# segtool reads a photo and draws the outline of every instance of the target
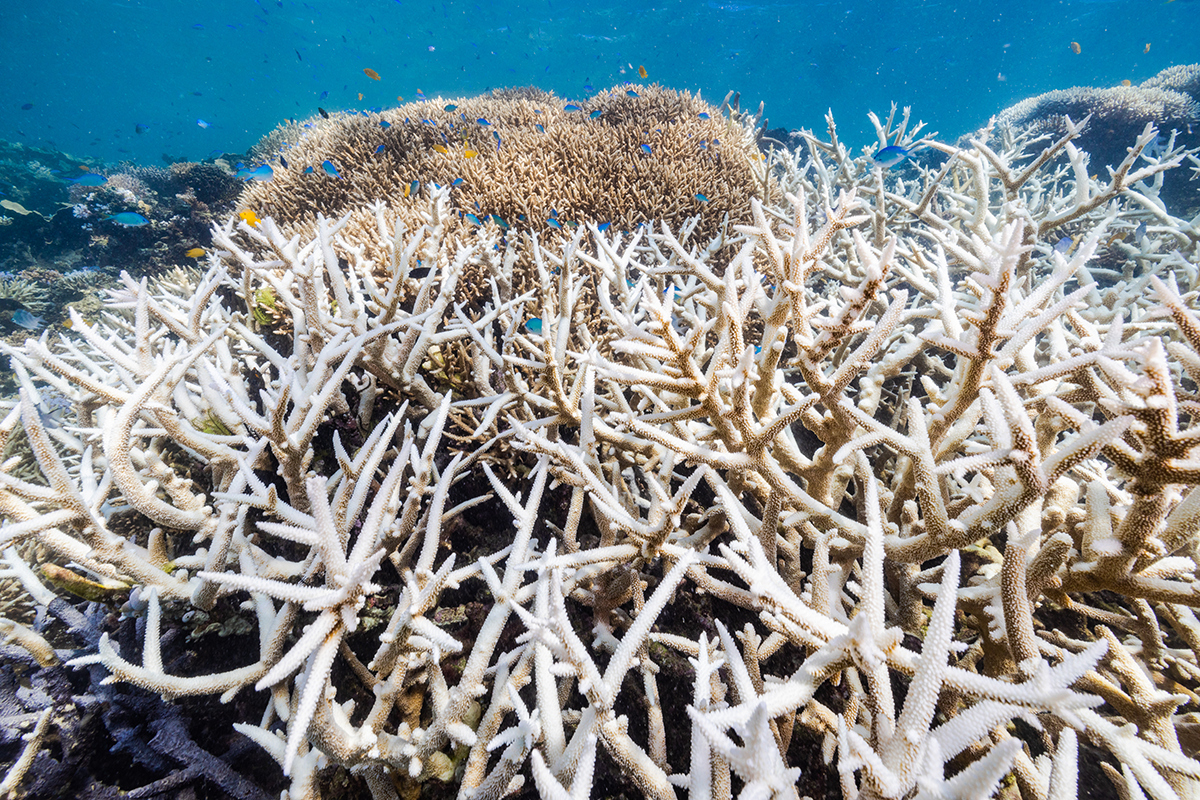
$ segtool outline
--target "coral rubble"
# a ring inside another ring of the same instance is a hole
[[[42,477],[0,465],[0,547],[34,539],[50,558],[106,586],[133,586],[123,622],[78,622],[76,667],[181,703],[216,697],[241,711],[234,728],[279,763],[292,799],[319,797],[336,774],[382,799],[445,790],[476,799],[535,790],[540,796],[759,797],[981,798],[1004,785],[1026,800],[1073,797],[1081,770],[1102,770],[1117,797],[1188,798],[1200,791],[1193,718],[1200,699],[1200,488],[1200,331],[1197,221],[1174,217],[1158,196],[1162,176],[1187,156],[1147,125],[1106,177],[1092,177],[1072,119],[1055,141],[992,129],[961,147],[920,139],[947,158],[908,181],[852,155],[830,134],[738,166],[771,193],[738,195],[729,228],[678,221],[600,229],[597,218],[553,238],[515,226],[460,227],[450,182],[398,201],[339,189],[335,204],[305,222],[255,186],[257,224],[234,216],[215,228],[205,271],[123,282],[103,319],[5,349],[21,381],[20,397],[0,423],[0,446],[24,429]],[[186,774],[253,797],[242,776],[196,742],[179,715],[158,709],[153,740],[130,728],[129,743],[149,763],[177,741]],[[7,789],[37,778],[33,752],[71,704],[61,699],[6,711],[5,729],[31,732],[23,752],[10,732]],[[202,611],[207,620],[238,618],[246,648],[187,654],[180,631]],[[38,603],[60,604],[12,548],[7,562]],[[877,121],[880,143],[916,144],[905,119]],[[758,117],[730,112],[718,124],[753,143]],[[51,393],[71,401],[70,420],[48,420],[42,402]],[[455,300],[466,270],[479,277],[471,306]],[[16,645],[45,656],[46,646],[13,627]],[[362,134],[378,120],[338,122]]]

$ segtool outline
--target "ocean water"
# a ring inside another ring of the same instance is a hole
[[[667,2],[495,2],[416,0],[59,0],[50,4],[0,0],[0,138],[56,148],[80,157],[160,163],[164,158],[198,160],[218,152],[242,152],[280,121],[330,110],[393,106],[422,90],[428,97],[476,94],[492,88],[532,84],[571,99],[626,81],[642,82],[637,67],[644,66],[651,82],[699,92],[714,103],[736,90],[745,109],[763,102],[772,127],[824,129],[824,114],[832,108],[844,141],[856,148],[874,143],[866,113],[887,114],[891,102],[907,107],[945,140],[977,128],[1005,106],[1049,89],[1139,82],[1172,65],[1200,61],[1200,0],[1018,0],[1006,3],[935,0],[900,2],[771,2],[767,0],[675,0]]]

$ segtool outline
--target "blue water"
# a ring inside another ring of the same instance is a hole
[[[492,3],[397,0],[205,0],[201,2],[134,0],[64,0],[36,3],[0,0],[0,138],[41,146],[51,145],[80,157],[160,163],[163,155],[199,160],[217,151],[242,152],[279,121],[327,110],[396,105],[399,97],[475,94],[496,87],[533,84],[571,98],[624,81],[638,81],[637,66],[644,65],[651,81],[700,92],[714,103],[736,90],[745,109],[764,101],[772,127],[824,129],[823,114],[832,108],[844,140],[854,147],[873,143],[866,112],[886,115],[890,102],[912,106],[914,115],[947,140],[983,125],[992,114],[1023,98],[1055,88],[1140,82],[1170,65],[1200,61],[1200,0],[1060,0],[1056,2],[782,2],[718,0],[703,2],[566,2]],[[379,72],[379,82],[365,76],[364,67]]]

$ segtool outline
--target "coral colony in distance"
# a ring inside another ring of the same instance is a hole
[[[5,657],[0,693],[8,765],[0,795],[50,797],[63,785],[96,797],[363,797],[942,798],[1200,797],[1200,302],[1200,216],[1176,216],[1197,156],[1169,127],[1139,122],[1109,167],[1078,146],[1092,121],[1073,110],[1031,126],[1026,108],[955,144],[924,135],[905,110],[874,121],[878,145],[855,157],[829,128],[777,142],[760,115],[656,86],[604,91],[575,107],[535,89],[418,102],[376,114],[331,113],[279,129],[260,144],[259,171],[188,268],[122,280],[97,312],[3,345],[20,390],[0,421]],[[106,747],[126,775],[96,767],[85,747]]]

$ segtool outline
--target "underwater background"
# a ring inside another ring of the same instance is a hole
[[[870,109],[884,117],[891,102],[908,107],[945,141],[978,128],[1007,105],[1050,89],[1141,82],[1168,66],[1200,61],[1200,3],[1195,0],[1021,0],[1017,2],[745,2],[734,0],[671,2],[536,2],[207,0],[203,3],[131,0],[25,3],[3,0],[0,33],[6,52],[0,63],[0,139],[63,150],[77,157],[156,164],[243,152],[279,122],[327,111],[394,106],[417,95],[466,96],[505,86],[534,85],[567,98],[580,98],[626,80],[639,81],[638,66],[644,66],[650,82],[695,91],[716,104],[730,91],[740,92],[743,109],[764,102],[772,127],[824,129],[823,114],[832,108],[844,140],[854,149],[875,143],[866,116]]]

